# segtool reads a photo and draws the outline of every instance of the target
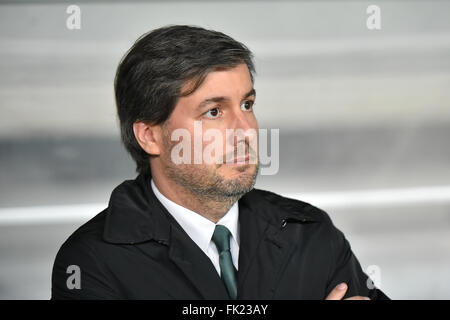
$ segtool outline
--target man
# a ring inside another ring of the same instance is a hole
[[[305,202],[285,198],[270,192],[254,189],[258,166],[255,136],[231,136],[227,130],[257,131],[257,122],[253,110],[256,94],[253,84],[254,65],[251,52],[242,44],[222,33],[192,26],[175,25],[157,29],[139,38],[118,66],[115,83],[116,100],[123,144],[136,162],[138,178],[121,183],[112,193],[108,207],[73,233],[61,247],[56,257],[52,278],[52,299],[59,299],[370,299],[387,298],[381,291],[371,286],[343,234],[335,227],[325,212]],[[202,151],[209,146],[208,139],[195,140],[200,125],[202,135],[212,131],[216,133],[210,161],[199,158],[198,140]],[[178,129],[188,134],[177,140],[173,138]],[[181,141],[190,147],[179,148]],[[186,161],[173,161],[180,156]]]

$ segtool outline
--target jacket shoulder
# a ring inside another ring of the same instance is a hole
[[[307,202],[297,199],[289,198],[270,191],[259,189],[253,189],[252,192],[263,198],[271,204],[281,209],[290,214],[289,216],[293,218],[304,218],[308,220],[324,222],[331,223],[331,220],[328,214],[323,210]]]
[[[105,209],[99,213],[83,224],[74,231],[63,244],[67,246],[74,243],[79,242],[87,242],[91,243],[96,242],[102,242],[102,236],[106,217],[107,209]]]
[[[104,242],[102,237],[107,209],[105,209],[79,227],[65,240],[58,251],[56,258],[56,262],[62,259],[75,259],[82,258],[87,256],[87,252],[91,252],[98,249]]]
[[[91,299],[111,298],[116,296],[115,290],[110,287],[110,278],[108,275],[107,267],[103,258],[104,252],[102,249],[106,243],[102,240],[102,235],[106,211],[105,209],[101,212],[74,231],[61,246],[56,255],[53,266],[52,273],[52,299]],[[76,273],[76,269],[81,275],[81,290],[69,289],[68,284],[72,272]]]

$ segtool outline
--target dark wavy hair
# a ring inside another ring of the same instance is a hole
[[[255,67],[253,61],[253,54],[245,45],[220,32],[189,25],[170,25],[153,30],[145,34],[138,39],[121,60],[117,69],[114,86],[117,111],[120,123],[121,139],[124,146],[136,163],[136,172],[147,175],[151,175],[149,156],[139,145],[134,135],[133,124],[137,121],[143,121],[150,124],[162,124],[169,118],[180,97],[189,95],[197,89],[211,71],[231,68],[242,63],[246,64],[250,72],[251,81],[254,82]],[[186,92],[180,92],[185,83],[193,83]]]

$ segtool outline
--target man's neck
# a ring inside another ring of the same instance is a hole
[[[223,198],[199,196],[188,189],[173,182],[166,180],[159,179],[153,176],[153,180],[160,193],[170,200],[184,207],[201,215],[214,223],[216,223],[229,211],[232,206],[240,197],[229,197]]]

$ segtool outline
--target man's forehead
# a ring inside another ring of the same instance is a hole
[[[214,70],[208,73],[198,88],[194,92],[184,97],[194,99],[192,100],[208,98],[208,96],[228,96],[236,94],[243,94],[248,92],[253,89],[253,84],[251,80],[250,73],[246,64],[241,64],[234,67],[225,69]],[[188,81],[183,87],[182,92],[184,92],[192,88],[196,81]]]

